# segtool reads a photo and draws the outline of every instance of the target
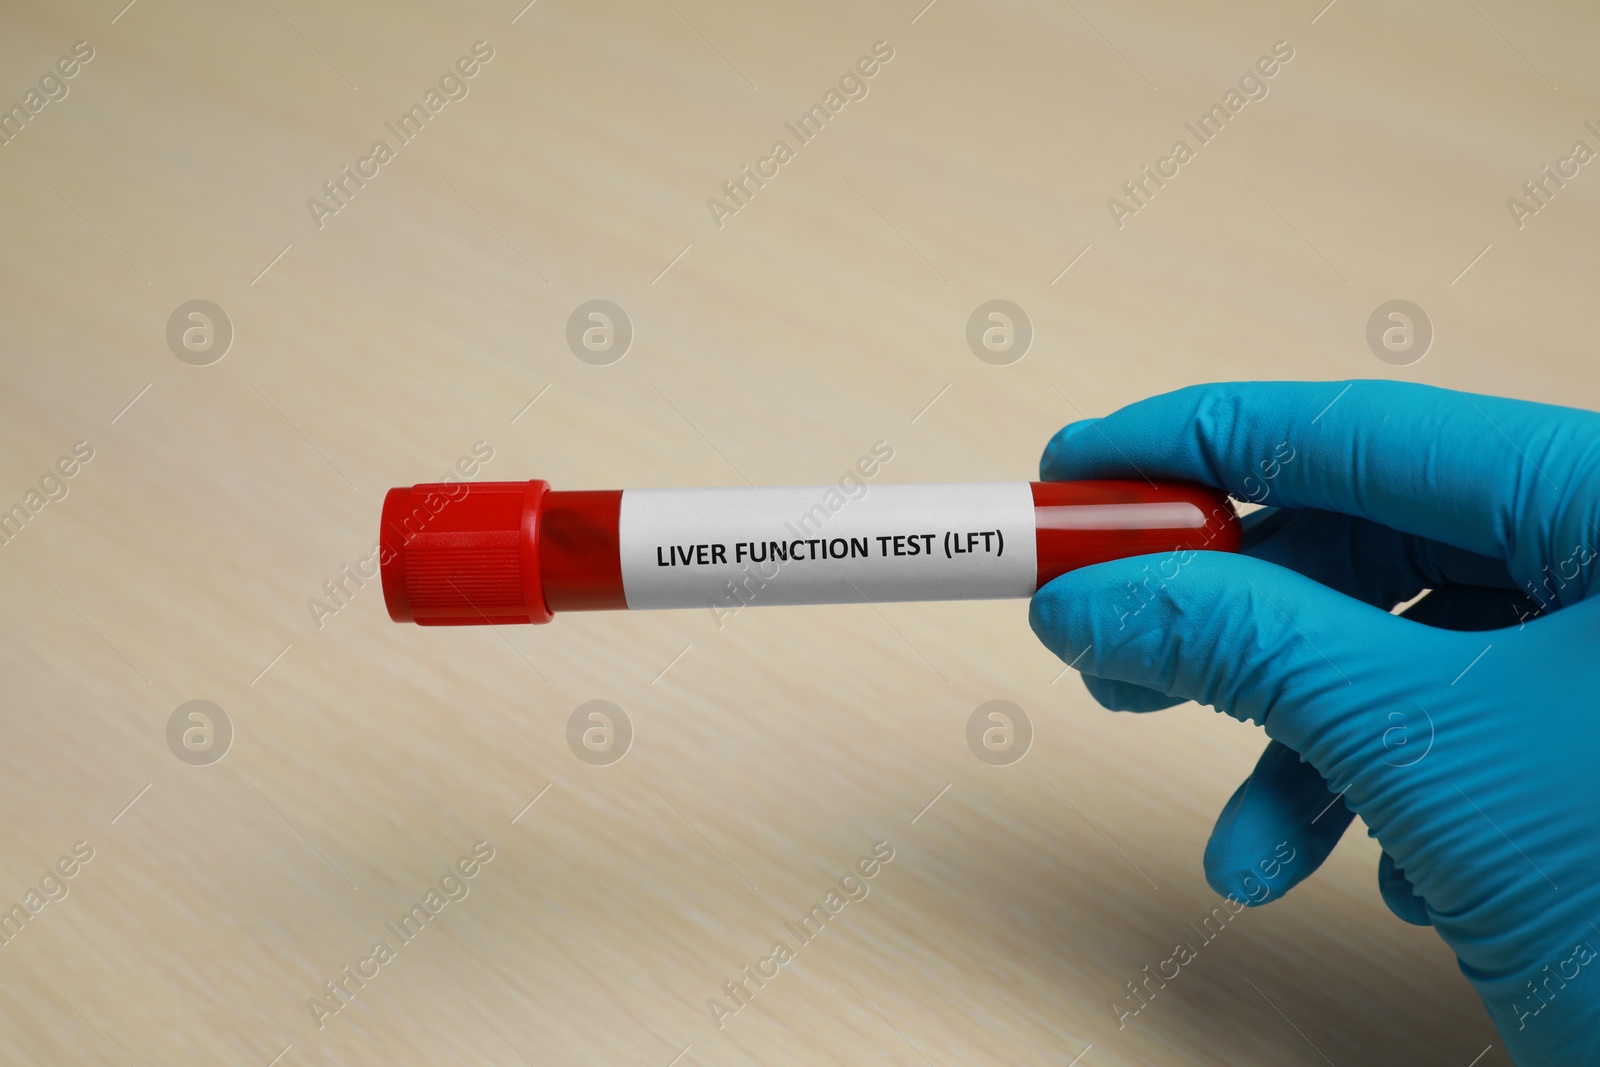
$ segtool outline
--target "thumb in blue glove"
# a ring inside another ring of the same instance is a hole
[[[1062,430],[1045,450],[1043,478],[1162,477],[1193,479],[1272,506],[1247,518],[1244,554],[1182,553],[1117,561],[1066,574],[1035,594],[1031,622],[1046,646],[1080,668],[1095,699],[1115,710],[1152,711],[1191,699],[1263,726],[1271,742],[1254,772],[1225,807],[1204,858],[1210,884],[1254,904],[1280,896],[1322,863],[1355,812],[1385,849],[1378,877],[1385,902],[1406,921],[1432,924],[1453,950],[1520,1065],[1600,1062],[1600,787],[1600,725],[1580,666],[1600,641],[1600,598],[1591,598],[1600,516],[1600,415],[1392,382],[1217,384],[1179,391]],[[1282,840],[1306,857],[1262,894],[1251,874]],[[1387,609],[1432,589],[1400,618]]]

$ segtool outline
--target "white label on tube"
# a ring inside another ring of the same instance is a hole
[[[1028,482],[1004,483],[800,487],[625,490],[619,518],[619,551],[625,596],[630,609],[978,599],[1028,597],[1036,590],[1035,510]]]

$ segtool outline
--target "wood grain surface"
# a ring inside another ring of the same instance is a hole
[[[1506,1064],[1505,1052],[1442,942],[1391,917],[1376,892],[1377,846],[1355,827],[1324,869],[1280,903],[1216,921],[1199,859],[1215,815],[1260,752],[1261,732],[1193,705],[1149,717],[1104,713],[1029,631],[1024,602],[783,608],[564,615],[545,627],[426,629],[389,621],[377,582],[348,579],[371,553],[386,488],[435,479],[479,448],[474,480],[548,479],[558,488],[830,483],[884,441],[879,482],[1027,479],[1060,424],[1198,380],[1390,377],[1592,407],[1597,176],[1587,164],[1520,218],[1506,204],[1600,123],[1592,7],[1477,3],[978,4],[970,0],[746,5],[695,0],[449,4],[34,0],[0,10],[0,106],[19,105],[0,145],[0,508],[24,508],[1,547],[0,907],[23,907],[0,948],[0,1061],[22,1064],[1058,1065]],[[1367,347],[1367,318],[1392,298],[1425,308],[1436,336],[1421,362],[1393,366]],[[966,746],[972,710],[1000,698],[1025,710],[1035,738],[1019,763],[988,766]],[[993,366],[967,347],[968,316],[991,298],[1021,306],[1034,334],[1022,359]],[[634,333],[623,359],[597,366],[568,348],[568,317],[593,298],[623,307]],[[624,709],[633,737],[619,762],[588,765],[566,741],[574,709],[597,698]],[[1181,941],[1197,954],[1123,1026],[1114,1006]],[[789,929],[877,847],[880,859],[812,941]],[[169,721],[194,699],[222,709],[212,734],[169,745]],[[1273,46],[1291,55],[1234,112],[1225,100]],[[194,299],[222,309],[232,342],[179,314]],[[1203,142],[1186,128],[1221,102],[1229,121]],[[1170,175],[1135,201],[1122,188],[1148,165]],[[828,121],[804,140],[790,126],[816,105]]]

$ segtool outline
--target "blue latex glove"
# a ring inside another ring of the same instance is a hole
[[[1600,648],[1600,414],[1395,382],[1209,384],[1159,396],[1061,430],[1043,453],[1042,478],[1173,477],[1200,481],[1269,507],[1246,518],[1245,552],[1136,557],[1077,570],[1048,583],[1032,600],[1032,628],[1052,651],[1081,670],[1091,694],[1112,710],[1153,711],[1191,699],[1263,726],[1271,741],[1253,774],[1226,804],[1204,856],[1211,887],[1251,904],[1277,898],[1321,864],[1355,813],[1384,848],[1378,876],[1383,898],[1401,919],[1433,926],[1455,952],[1518,1065],[1600,1064]],[[1271,861],[1286,840],[1297,858],[1279,870]],[[1433,591],[1399,617],[1388,610],[1426,589]]]

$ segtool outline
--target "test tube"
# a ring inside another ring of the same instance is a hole
[[[546,623],[558,612],[620,609],[697,608],[731,612],[746,606],[1023,598],[1065,571],[1122,557],[1163,553],[1172,558],[1157,565],[1169,571],[1197,550],[1238,551],[1241,534],[1236,512],[1224,492],[1187,482],[1124,480],[934,484],[839,484],[815,487],[703,488],[553,491],[543,479],[524,482],[428,483],[390,489],[382,509],[379,556],[386,605],[392,620],[427,625]]]

